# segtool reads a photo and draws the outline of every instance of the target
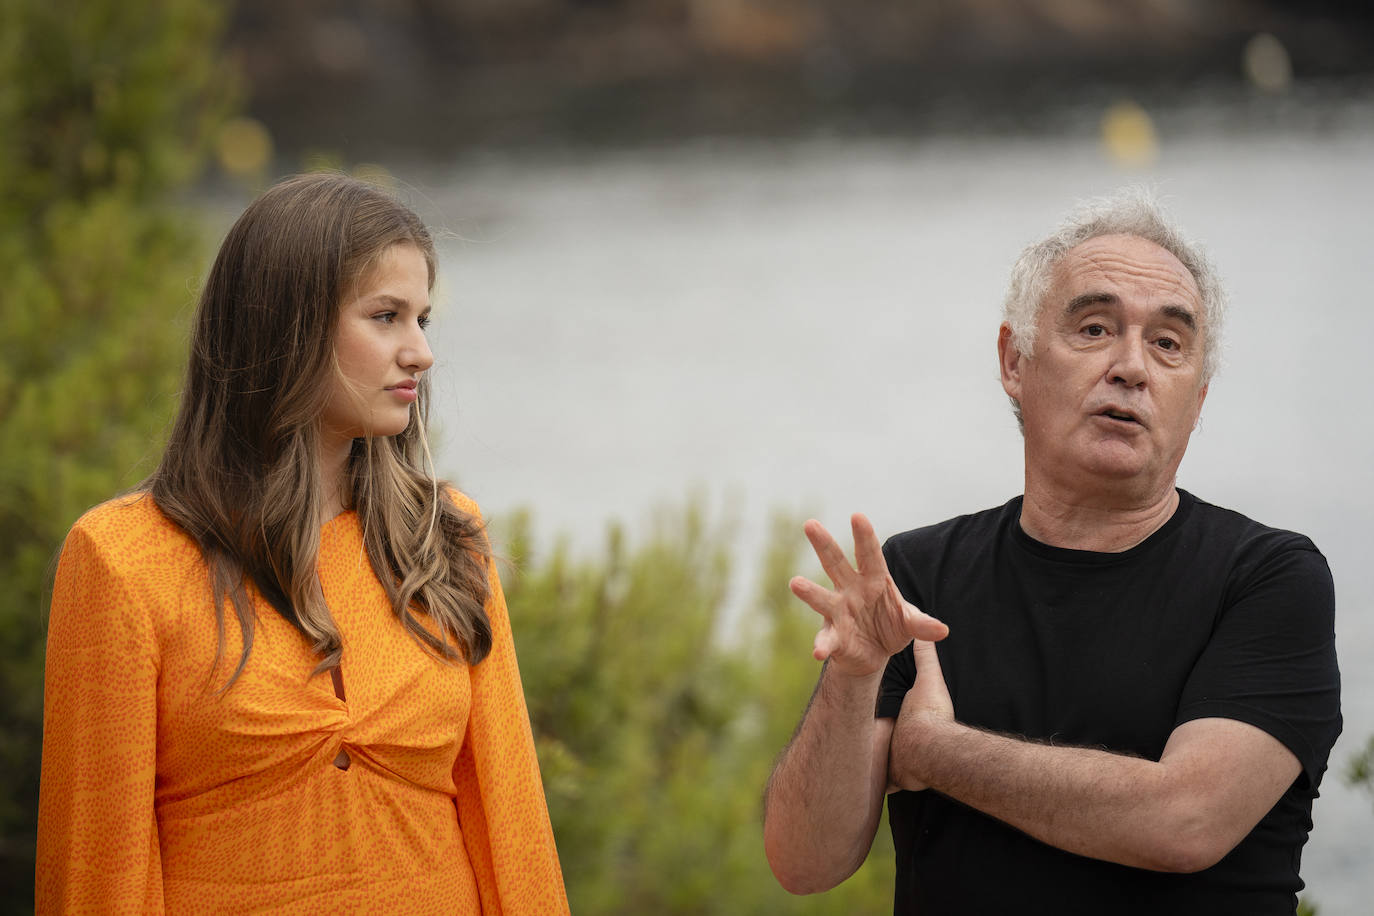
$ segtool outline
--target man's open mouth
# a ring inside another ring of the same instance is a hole
[[[1108,408],[1100,414],[1114,420],[1133,423],[1137,423],[1141,422],[1131,413]]]

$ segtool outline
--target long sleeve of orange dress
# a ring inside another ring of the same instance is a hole
[[[197,913],[560,914],[568,910],[499,582],[492,572],[493,652],[475,667],[444,662],[426,654],[398,623],[365,555],[357,516],[346,512],[321,529],[320,581],[344,640],[340,677],[312,673],[317,662],[302,636],[264,602],[259,602],[255,640],[245,671],[228,691],[219,691],[241,652],[238,625],[229,614],[220,658],[205,566],[194,543],[144,497],[118,500],[91,511],[72,528],[59,563],[49,627],[36,895],[39,913]],[[458,495],[460,506],[476,515],[477,507]]]

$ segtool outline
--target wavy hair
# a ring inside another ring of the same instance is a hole
[[[334,349],[341,305],[392,245],[413,244],[423,253],[433,288],[436,260],[432,238],[415,213],[378,188],[339,174],[311,174],[284,179],[253,201],[230,229],[209,272],[194,319],[190,353],[179,410],[160,464],[140,488],[198,543],[208,566],[219,637],[215,671],[224,655],[226,603],[233,607],[242,635],[242,652],[224,690],[233,684],[250,659],[255,619],[249,584],[304,635],[320,658],[317,673],[339,664],[341,634],[324,601],[317,574],[322,511],[319,419],[330,389],[320,381],[339,374]],[[368,559],[404,628],[428,651],[445,659],[477,664],[491,649],[491,627],[484,608],[490,589],[486,570],[491,551],[479,520],[458,508],[432,472],[425,432],[429,400],[428,377],[423,376],[410,424],[397,436],[354,439],[344,475],[344,505],[358,510]]]
[[[1031,357],[1045,296],[1053,283],[1055,269],[1067,253],[1081,243],[1106,235],[1128,235],[1142,238],[1173,254],[1190,273],[1199,291],[1203,315],[1203,383],[1209,382],[1220,367],[1222,335],[1227,299],[1216,270],[1203,249],[1187,237],[1164,212],[1156,194],[1146,187],[1126,187],[1109,196],[1080,203],[1052,235],[1025,248],[1013,267],[1004,306],[1004,321],[1009,325],[1016,350],[1024,356]],[[1019,405],[1013,400],[1013,407],[1020,422]]]

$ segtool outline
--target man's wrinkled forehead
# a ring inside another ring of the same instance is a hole
[[[1184,264],[1166,249],[1141,237],[1122,235],[1092,237],[1069,250],[1055,263],[1050,294],[1042,303],[1042,311],[1066,318],[1096,305],[1118,305],[1122,293],[1145,291],[1161,313],[1185,323],[1191,330],[1198,330],[1204,324],[1201,296],[1196,280]]]

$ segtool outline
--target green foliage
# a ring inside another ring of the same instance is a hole
[[[49,0],[5,0],[0,17],[0,121],[5,127],[0,173],[5,178],[6,206],[28,211],[39,223],[53,205],[65,201],[81,202],[117,189],[140,201],[156,197],[192,178],[215,126],[223,118],[230,90],[215,46],[221,25],[221,5],[207,0],[157,0],[136,4],[104,0],[86,0],[79,4],[54,3]]]
[[[93,0],[74,5],[42,0],[5,0],[0,6],[0,248],[0,444],[0,697],[0,768],[7,774],[0,796],[0,881],[7,903],[23,908],[31,890],[41,721],[44,593],[52,560],[68,527],[85,508],[132,484],[148,469],[171,411],[185,346],[185,327],[203,245],[196,227],[167,200],[194,175],[213,126],[228,112],[229,89],[216,72],[220,8],[209,0],[168,0],[139,4]]]
[[[1345,776],[1348,783],[1353,786],[1362,788],[1374,796],[1374,735],[1370,735],[1363,749],[1355,754],[1348,762]]]
[[[563,868],[574,912],[585,914],[640,913],[853,913],[890,911],[893,879],[892,845],[884,823],[869,863],[841,887],[813,898],[791,897],[774,881],[763,854],[760,798],[774,758],[791,736],[820,670],[808,653],[818,620],[787,591],[786,582],[799,567],[800,522],[779,520],[764,559],[760,593],[746,610],[745,637],[739,647],[721,646],[718,636],[727,599],[731,537],[726,525],[709,523],[698,508],[659,516],[643,544],[631,545],[621,527],[610,528],[603,557],[578,562],[561,543],[546,558],[533,555],[529,518],[519,514],[504,527],[504,542],[517,567],[504,576],[526,692]]]

